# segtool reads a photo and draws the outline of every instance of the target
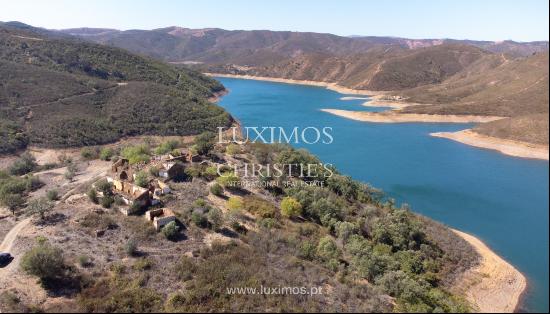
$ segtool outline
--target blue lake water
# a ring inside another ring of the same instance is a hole
[[[430,137],[430,132],[453,131],[469,128],[469,124],[382,124],[353,121],[322,112],[320,108],[377,111],[381,108],[369,108],[359,105],[365,100],[340,100],[344,95],[319,87],[225,78],[218,78],[231,92],[220,101],[220,105],[225,108],[245,126],[263,127],[267,126],[282,127],[290,131],[295,127],[332,127],[333,144],[296,145],[307,149],[321,158],[325,163],[332,163],[343,173],[382,189],[390,196],[401,202],[406,202],[417,212],[478,237],[528,277],[529,287],[523,303],[523,310],[548,312],[549,260],[549,166],[548,162],[510,157],[493,151],[475,148],[445,139]]]

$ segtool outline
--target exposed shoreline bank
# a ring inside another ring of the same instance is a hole
[[[512,140],[492,137],[478,133],[470,129],[456,132],[439,132],[430,134],[431,136],[449,139],[468,145],[480,148],[495,150],[503,154],[516,157],[528,158],[545,160],[549,161],[549,147],[547,146],[534,144]]]
[[[477,238],[469,234],[453,229],[454,232],[475,248],[481,258],[480,264],[464,273],[458,281],[456,289],[465,296],[468,301],[474,306],[477,312],[486,313],[512,313],[516,311],[520,303],[521,298],[527,287],[527,281],[524,275],[494,252],[485,244]]]
[[[501,117],[466,115],[440,115],[422,114],[400,113],[397,111],[373,112],[343,110],[335,109],[320,109],[325,112],[342,117],[358,121],[380,123],[462,123],[481,123],[494,121],[504,119]]]
[[[376,91],[358,90],[345,87],[332,83],[315,81],[305,80],[299,80],[279,78],[245,75],[224,74],[216,73],[209,73],[207,72],[202,74],[213,77],[235,78],[242,79],[264,81],[275,82],[280,83],[312,86],[323,87],[337,92],[342,94],[355,95],[371,96],[380,95],[386,95],[385,92]]]

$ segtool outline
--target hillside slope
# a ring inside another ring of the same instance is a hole
[[[0,153],[13,152],[30,143],[42,146],[59,147],[102,144],[113,141],[123,136],[146,134],[179,135],[194,134],[230,123],[231,117],[222,109],[208,102],[207,98],[223,90],[223,86],[216,81],[188,69],[177,69],[169,65],[134,55],[120,49],[91,44],[77,40],[52,38],[36,33],[0,26],[0,109],[2,114],[0,119],[2,143]]]

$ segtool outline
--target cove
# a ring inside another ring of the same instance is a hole
[[[351,110],[380,111],[386,108],[373,108],[361,106],[363,99],[341,100],[345,95],[320,87],[228,78],[218,78],[230,92],[218,102],[245,126],[254,127],[275,126],[287,129],[311,127],[332,127],[333,142],[329,145],[319,143],[312,145],[300,143],[294,146],[306,148],[327,163],[332,163],[343,173],[382,189],[399,202],[409,204],[414,211],[458,229],[475,235],[524,274],[528,280],[528,288],[520,310],[534,312],[548,312],[549,274],[549,222],[548,207],[549,167],[547,161],[524,159],[506,156],[494,151],[479,149],[448,140],[428,136],[433,132],[450,132],[470,128],[470,124],[382,124],[353,121],[319,111],[323,108]]]

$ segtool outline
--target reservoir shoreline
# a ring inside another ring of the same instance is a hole
[[[518,309],[521,301],[521,297],[524,293],[527,287],[527,281],[525,276],[493,251],[478,238],[470,234],[452,229],[456,234],[470,244],[478,253],[480,257],[480,263],[470,269],[465,271],[456,281],[456,293],[465,297],[478,311],[485,312],[513,312]],[[294,83],[290,80],[283,82],[277,79],[256,79],[252,76],[244,79],[294,84],[309,85],[323,87],[327,87],[323,84],[308,84]],[[244,78],[240,76],[222,76],[232,78]],[[487,297],[487,295],[494,296],[496,297]],[[511,282],[515,284],[508,284]]]
[[[334,109],[322,109],[322,111],[357,121],[380,123],[484,123],[502,119],[505,117],[466,115],[439,115],[417,114],[399,114],[398,110],[419,104],[384,99],[388,92],[360,90],[352,89],[340,86],[335,83],[277,78],[247,75],[222,74],[218,73],[203,73],[208,76],[273,82],[280,83],[323,87],[342,94],[368,96],[372,99],[365,102],[361,106],[370,107],[385,107],[392,108],[397,110],[384,113],[369,113],[365,112]],[[458,132],[452,133],[440,132],[431,134],[432,136],[454,140],[463,144],[480,148],[495,150],[503,154],[516,157],[549,160],[548,146],[532,144],[526,142],[514,141],[486,136],[472,132]]]

